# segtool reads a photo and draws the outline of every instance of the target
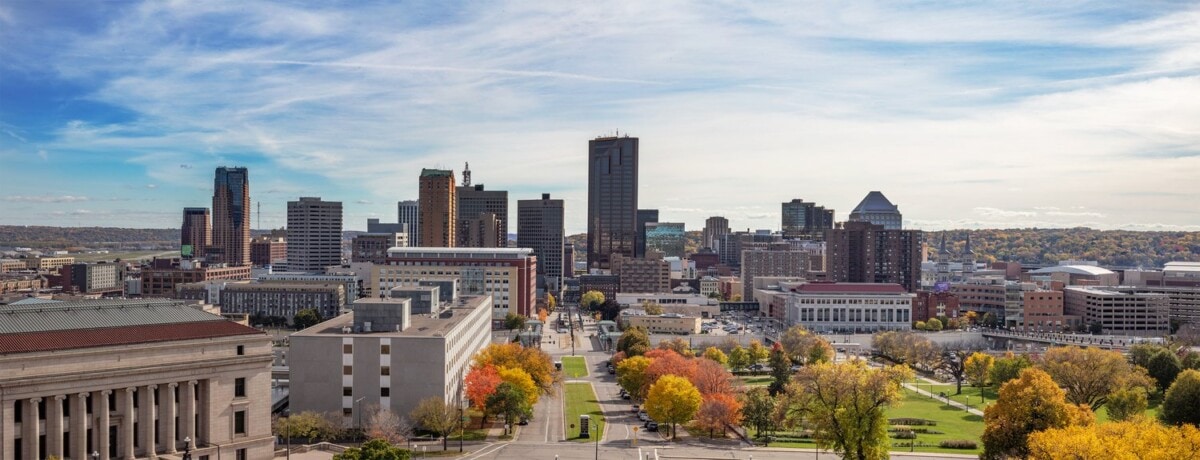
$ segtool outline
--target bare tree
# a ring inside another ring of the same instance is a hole
[[[392,444],[401,444],[411,436],[414,427],[408,419],[393,412],[387,408],[382,408],[377,405],[372,405],[367,408],[365,432],[371,439],[383,439]]]

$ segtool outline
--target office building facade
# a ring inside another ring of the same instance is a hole
[[[422,281],[449,279],[457,279],[459,294],[465,296],[492,295],[492,314],[494,318],[503,318],[510,312],[530,317],[536,314],[536,274],[537,260],[532,250],[527,248],[393,248],[389,253],[387,264],[373,266],[371,293],[381,293],[396,287],[418,287]]]
[[[355,236],[351,244],[351,262],[368,262],[378,264],[386,263],[388,249],[396,247],[407,247],[407,235],[403,233],[366,233]]]
[[[646,230],[648,224],[658,222],[659,218],[659,211],[656,209],[638,209],[636,216],[636,232],[634,242],[634,257],[644,257],[647,253]]]
[[[644,232],[645,252],[658,251],[666,257],[675,257],[682,258],[686,256],[685,249],[686,232],[684,223],[650,222],[646,222]]]
[[[180,251],[182,257],[195,257],[204,255],[207,247],[211,244],[212,232],[210,221],[210,213],[208,208],[188,207],[183,209],[183,219],[181,231],[181,242]]]
[[[760,277],[774,277],[803,278],[808,274],[809,260],[809,254],[803,251],[791,250],[742,250],[741,273],[743,291],[742,298],[748,300],[754,298],[754,279]]]
[[[457,209],[457,247],[503,247],[507,246],[508,218],[508,191],[485,190],[484,184],[469,185],[465,184],[456,188]]]
[[[289,271],[323,272],[326,267],[342,265],[341,242],[343,206],[341,202],[323,201],[318,197],[302,197],[297,201],[289,201],[287,219],[288,225],[287,266]]]
[[[420,237],[420,210],[419,201],[413,200],[398,201],[398,224],[404,225],[405,230],[408,234],[409,246],[419,246],[423,243]]]
[[[902,215],[897,206],[893,204],[879,191],[872,191],[854,208],[849,217],[849,221],[866,222],[882,226],[887,230],[902,230]]]
[[[423,169],[419,179],[419,225],[420,247],[455,247],[457,235],[457,205],[455,179],[453,172],[449,170],[431,169]]]
[[[818,239],[822,238],[825,231],[834,228],[834,211],[800,199],[795,199],[781,204],[781,214],[782,218],[781,229],[785,238],[799,238]]]
[[[287,243],[285,238],[264,235],[255,238],[251,244],[251,261],[253,265],[260,267],[285,263],[287,258]]]
[[[826,332],[853,333],[911,329],[913,301],[916,295],[905,291],[903,287],[895,284],[865,283],[821,283],[805,283],[796,287],[788,294],[785,318],[789,325],[801,325],[812,331]]]
[[[610,269],[611,255],[615,253],[631,257],[635,255],[638,191],[638,138],[603,137],[589,141],[589,166],[587,227],[588,231],[587,264],[589,268]]]
[[[212,243],[205,253],[209,263],[224,263],[233,266],[243,266],[250,265],[251,223],[250,193],[247,168],[242,167],[218,167],[215,172],[212,214]]]
[[[826,265],[829,280],[839,282],[874,283],[896,283],[913,293],[920,289],[923,245],[923,233],[918,230],[888,230],[881,225],[857,221],[850,221],[837,228],[828,231],[826,235]]]
[[[702,236],[701,243],[703,248],[709,248],[715,251],[723,237],[731,232],[728,219],[720,216],[713,216],[706,219],[704,228],[702,232]]]
[[[551,194],[545,193],[540,199],[518,200],[517,247],[532,249],[537,258],[537,287],[557,295],[561,288],[561,280],[569,267],[565,267],[566,258],[564,252],[566,247],[565,232],[565,212],[564,201],[560,199],[551,199]]]

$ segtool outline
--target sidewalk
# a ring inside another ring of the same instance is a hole
[[[921,395],[944,402],[947,400],[931,393],[927,390],[921,389],[910,383],[904,383],[903,386],[908,389],[916,392]],[[963,409],[969,413],[976,415],[983,416],[983,411],[973,408],[971,408],[958,401],[950,400],[949,405],[962,409]]]

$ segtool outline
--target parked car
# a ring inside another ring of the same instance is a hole
[[[645,429],[648,431],[653,432],[657,432],[658,430],[658,422],[654,422],[650,421],[652,422],[647,422],[647,424],[645,424]]]
[[[639,411],[637,415],[640,420],[645,421],[649,421],[650,419],[647,412],[643,411]]]

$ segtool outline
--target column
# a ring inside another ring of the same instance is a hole
[[[55,456],[60,458],[64,455],[63,434],[64,423],[63,408],[63,403],[66,399],[66,395],[56,395],[47,399],[46,440],[47,456]]]
[[[90,454],[87,448],[88,443],[87,432],[87,422],[88,418],[86,402],[89,393],[78,393],[75,398],[71,398],[70,423],[71,451],[69,456],[73,459],[88,459]]]
[[[196,381],[192,380],[184,383],[180,392],[180,422],[181,434],[184,438],[191,439],[188,448],[194,449],[197,438],[197,434],[195,430],[195,417],[196,413],[195,398],[195,391]]]
[[[176,452],[177,441],[178,440],[175,421],[177,411],[175,398],[177,383],[170,383],[160,388],[159,403],[159,418],[162,428],[162,437],[165,453],[172,454]]]
[[[141,399],[139,403],[138,423],[141,433],[142,447],[146,457],[152,459],[156,458],[155,414],[154,405],[154,401],[155,393],[158,387],[157,385],[149,385],[141,388],[139,395]]]
[[[100,453],[100,460],[110,460],[110,436],[109,436],[111,420],[109,401],[109,396],[113,394],[111,390],[104,390],[93,393],[93,412],[97,417],[96,421],[93,425],[93,435],[96,440],[95,444],[96,448],[95,451]]]
[[[10,447],[6,451],[0,452],[0,460],[20,460],[12,458],[15,447],[16,434],[15,431],[15,413],[16,407],[24,402],[16,399],[10,407],[6,402],[0,409],[0,444]]]
[[[118,436],[119,458],[126,460],[134,460],[135,456],[134,441],[135,443],[134,422],[134,397],[136,388],[132,387],[128,387],[119,395],[120,401],[118,409],[122,416]]]
[[[26,401],[26,409],[23,414],[22,422],[24,447],[23,451],[26,458],[33,458],[35,459],[43,457],[39,451],[39,442],[40,432],[39,421],[40,417],[39,412],[39,408],[42,398],[32,398]]]

